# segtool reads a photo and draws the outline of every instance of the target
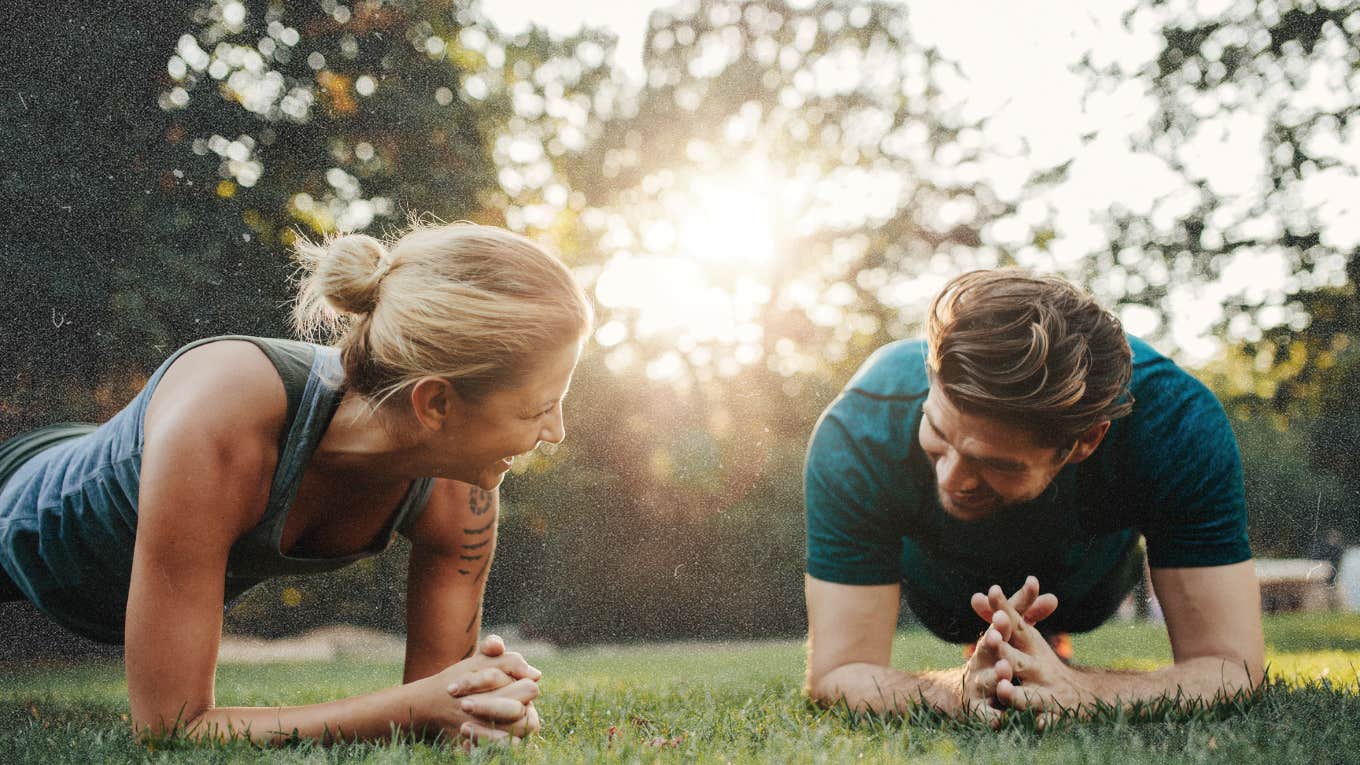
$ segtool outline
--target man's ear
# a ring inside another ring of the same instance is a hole
[[[1079,436],[1067,461],[1068,465],[1078,463],[1090,457],[1103,440],[1109,429],[1111,422],[1107,420],[1093,426]]]
[[[434,431],[441,430],[446,422],[452,415],[460,400],[451,383],[443,378],[431,376],[420,379],[411,389],[410,400],[415,418],[422,428]]]

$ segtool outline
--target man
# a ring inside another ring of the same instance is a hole
[[[1240,458],[1222,407],[1203,385],[1138,339],[1126,337],[1117,319],[1067,282],[1007,269],[967,273],[948,283],[929,308],[926,341],[897,341],[875,352],[823,414],[811,440],[804,476],[808,537],[806,592],[809,620],[808,692],[821,703],[846,702],[851,708],[900,712],[922,701],[947,713],[995,716],[1005,707],[1048,713],[1105,702],[1172,697],[1208,699],[1258,685],[1264,675],[1259,593],[1247,540]],[[1142,536],[1176,663],[1153,673],[1120,673],[1071,667],[1061,660],[1033,624],[1042,620],[1049,635],[1091,630],[1108,619],[1144,572]],[[946,672],[908,673],[890,667],[891,646],[902,595],[919,620],[941,639],[977,645],[966,665]],[[1040,597],[1037,578],[1052,592]]]

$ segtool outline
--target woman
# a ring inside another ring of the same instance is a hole
[[[124,643],[132,725],[142,734],[243,735],[271,743],[292,737],[362,739],[389,737],[392,727],[488,740],[519,736],[536,728],[537,671],[492,637],[476,652],[482,594],[494,547],[498,486],[516,456],[564,439],[562,402],[593,316],[588,301],[566,268],[532,241],[499,228],[460,224],[414,228],[388,249],[375,238],[355,234],[299,248],[304,274],[294,317],[305,334],[328,328],[341,332],[335,347],[241,336],[193,342],[170,357],[126,408],[100,427],[61,425],[18,436],[0,447],[0,599],[24,597],[69,629],[99,640]],[[293,708],[214,707],[213,680],[225,602],[272,575],[328,571],[384,549],[399,531],[411,540],[405,684],[357,697]]]

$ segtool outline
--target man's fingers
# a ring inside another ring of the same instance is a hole
[[[990,622],[992,617],[993,611],[989,604],[987,596],[981,593],[974,593],[971,597],[970,604],[974,611],[983,621]]]
[[[1030,674],[1035,665],[1034,658],[1027,653],[1011,644],[1007,643],[997,647],[998,664],[1004,660],[1010,670],[1013,678],[1022,681],[1030,679]]]
[[[993,706],[986,700],[975,700],[968,705],[965,711],[966,715],[979,720],[987,724],[994,729],[999,728],[1003,711]]]
[[[450,684],[447,689],[449,694],[456,697],[490,691],[511,684],[515,679],[497,667],[485,667],[469,673],[464,677]]]
[[[1015,685],[1011,680],[999,680],[996,686],[996,698],[1007,707],[1018,710],[1031,709],[1031,700],[1027,693],[1028,689]]]
[[[1010,601],[1006,599],[999,585],[992,585],[988,593],[988,599],[995,611],[1004,612],[1011,626],[1012,631],[1008,638],[1008,642],[1023,650],[1029,650],[1037,632],[1020,617],[1011,607]],[[993,620],[997,617],[994,613]]]
[[[991,620],[993,629],[999,633],[1003,642],[1009,642],[1013,636],[1014,628],[1014,624],[1006,611],[999,611],[994,613]]]
[[[999,648],[1005,642],[994,627],[989,627],[979,639],[973,654],[968,663],[969,667],[975,671],[992,665],[1000,657]]]
[[[1025,621],[1030,625],[1034,625],[1052,615],[1058,607],[1058,598],[1051,593],[1046,593],[1037,597],[1027,610],[1023,611]]]
[[[997,661],[993,670],[998,680],[1014,680],[1014,671],[1008,659],[1003,658]]]
[[[498,657],[505,653],[506,648],[503,640],[499,635],[491,634],[482,639],[479,645],[479,652],[488,657]]]
[[[1037,578],[1031,575],[1027,577],[1022,586],[1010,597],[1009,601],[1012,608],[1016,613],[1025,613],[1039,595],[1039,584]]]

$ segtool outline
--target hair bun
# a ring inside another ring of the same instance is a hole
[[[371,313],[376,306],[382,280],[390,266],[389,254],[383,244],[373,237],[360,234],[350,234],[337,237],[328,242],[324,257],[319,259],[316,275],[321,294],[334,309],[343,313],[364,315]]]

